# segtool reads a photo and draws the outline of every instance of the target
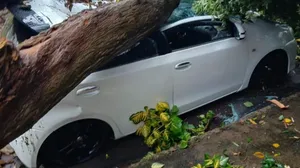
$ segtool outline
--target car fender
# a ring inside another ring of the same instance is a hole
[[[284,29],[280,26],[258,19],[254,23],[250,23],[244,24],[246,31],[246,38],[243,40],[247,40],[248,43],[249,61],[245,76],[246,76],[241,87],[239,91],[244,89],[248,87],[249,82],[251,78],[251,76],[259,62],[266,56],[273,51],[278,50],[283,50],[287,53],[288,57],[288,72],[293,68],[293,62],[291,59],[295,53],[296,48],[294,42],[295,39],[289,34],[291,34],[288,30]]]
[[[255,69],[261,60],[267,56],[270,53],[276,50],[282,50],[286,52],[288,54],[284,47],[275,47],[274,45],[274,47],[267,51],[265,51],[262,53],[258,53],[255,55],[253,54],[249,56],[254,58],[256,59],[251,59],[251,58],[248,60],[253,62],[251,63],[249,63],[249,68],[248,66],[245,76],[245,80],[244,78],[243,84],[239,90],[237,91],[240,91],[248,87],[249,83],[251,79],[251,77]],[[288,56],[288,64],[289,66],[287,72],[290,71],[290,56]]]

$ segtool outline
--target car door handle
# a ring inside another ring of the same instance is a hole
[[[77,90],[76,95],[81,96],[81,95],[84,96],[92,96],[96,95],[100,92],[97,86],[88,86]]]
[[[191,66],[191,63],[189,62],[182,62],[184,63],[180,63],[175,66],[175,69],[180,70],[185,69]]]

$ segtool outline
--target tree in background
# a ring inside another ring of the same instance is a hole
[[[297,37],[300,37],[300,0],[263,0],[265,1],[257,0],[195,0],[194,5],[194,9],[197,14],[206,13],[217,16],[221,18],[227,18],[230,16],[234,16],[238,15],[245,19],[250,19],[251,17],[247,11],[251,10],[259,13],[263,17],[267,19],[284,23],[286,23],[294,28],[296,38]]]

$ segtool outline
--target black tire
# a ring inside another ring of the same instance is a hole
[[[63,167],[67,167],[81,163],[91,159],[95,156],[98,155],[101,150],[104,150],[104,147],[110,138],[112,138],[112,131],[110,127],[106,123],[96,120],[83,120],[79,121],[65,125],[51,134],[46,140],[42,146],[39,152],[38,161],[38,167],[42,165],[47,168],[48,167],[54,168]]]
[[[252,89],[273,88],[282,85],[285,81],[287,77],[288,59],[287,54],[283,51],[279,50],[271,53],[261,60],[255,69],[251,77],[249,84],[249,88]]]

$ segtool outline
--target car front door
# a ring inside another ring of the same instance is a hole
[[[151,38],[147,38],[142,40],[129,50],[118,56],[113,60],[97,71],[88,76],[75,90],[75,98],[84,113],[83,115],[89,117],[98,118],[104,121],[113,121],[117,126],[121,134],[116,137],[117,138],[134,132],[137,126],[132,123],[129,119],[130,116],[135,113],[144,109],[144,106],[155,107],[156,103],[160,101],[164,101],[172,103],[173,97],[172,98],[173,92],[171,70],[171,66],[172,66],[167,57],[161,55],[167,51]]]
[[[237,91],[241,86],[244,78],[248,57],[246,41],[242,40],[237,40],[234,36],[234,25],[230,24],[226,28],[222,28],[222,23],[215,21],[196,22],[185,24],[164,30],[166,36],[169,41],[170,46],[173,52],[168,56],[176,60],[172,70],[174,90],[174,104],[178,105],[182,113],[200,106]]]

